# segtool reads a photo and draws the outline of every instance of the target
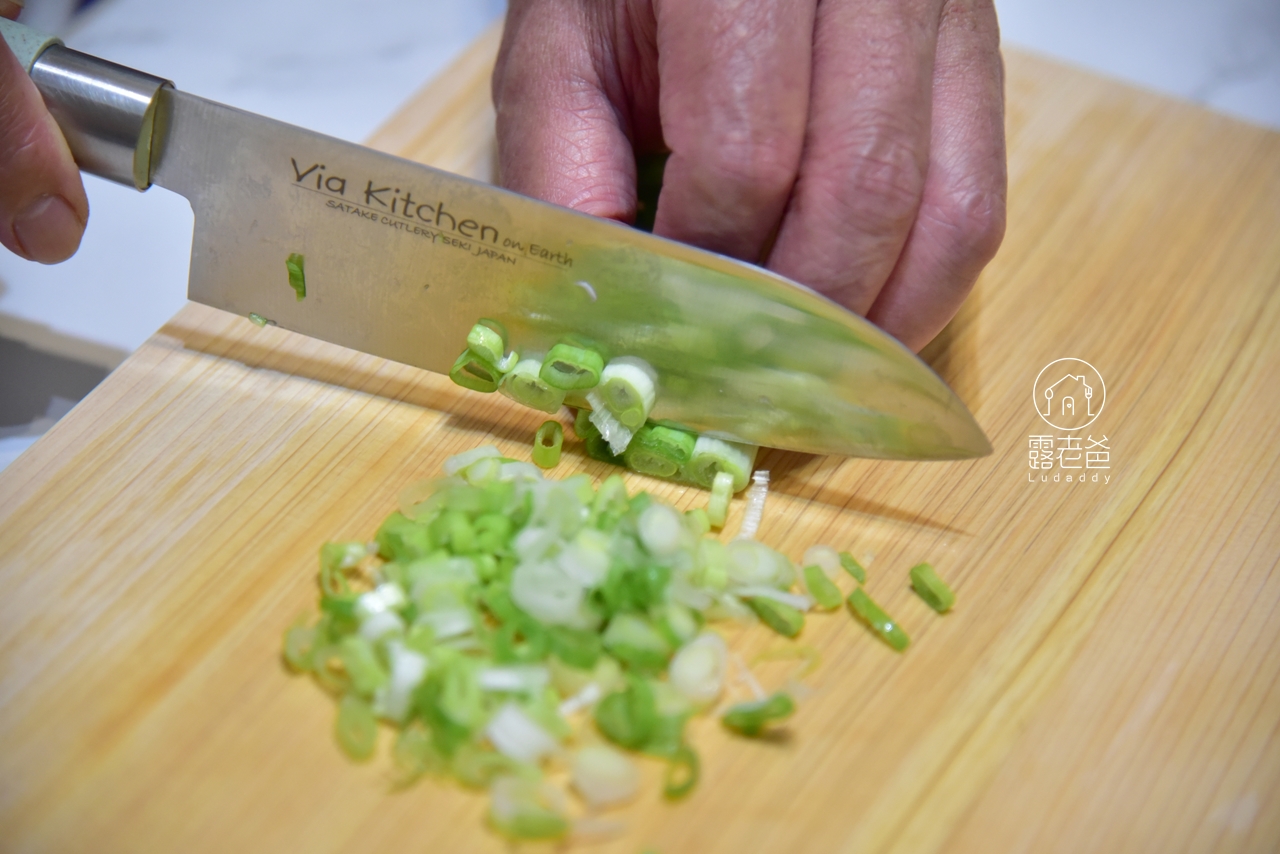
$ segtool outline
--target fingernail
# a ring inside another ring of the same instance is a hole
[[[46,264],[58,263],[70,257],[79,246],[84,229],[84,225],[66,200],[59,196],[45,195],[38,198],[16,217],[13,224],[14,234],[24,254],[28,259]]]
[[[0,17],[12,19],[16,19],[17,15],[24,9],[24,0],[0,0]]]

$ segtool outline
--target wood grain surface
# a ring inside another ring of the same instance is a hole
[[[627,833],[590,849],[605,852],[1080,852],[1275,851],[1280,845],[1280,378],[1280,136],[1020,53],[1008,52],[1010,226],[1004,246],[959,315],[925,354],[975,412],[997,451],[981,461],[915,464],[762,454],[775,482],[761,538],[796,558],[814,541],[845,547],[869,559],[868,589],[911,633],[912,647],[896,655],[843,613],[812,617],[802,638],[824,657],[785,739],[744,744],[706,720],[693,727],[704,775],[687,802],[662,803],[653,764],[643,798],[619,812]],[[0,477],[0,850],[37,852],[503,851],[506,845],[481,827],[486,798],[439,781],[392,793],[386,757],[353,766],[332,744],[333,703],[311,682],[286,675],[277,656],[282,629],[315,603],[316,550],[326,538],[367,538],[409,481],[436,473],[444,456],[488,441],[522,457],[541,414],[455,388],[445,379],[191,304]],[[487,74],[497,39],[492,32],[376,135],[375,145],[477,175],[493,174]],[[1028,437],[1048,432],[1033,407],[1031,387],[1042,365],[1065,356],[1087,359],[1106,377],[1106,408],[1085,433],[1108,436],[1110,482],[1028,482]],[[928,558],[960,596],[953,614],[937,617],[908,589],[907,568]],[[735,632],[731,644],[747,659],[779,642],[763,628]],[[706,495],[635,476],[630,481],[688,507]],[[571,446],[558,473],[605,471]],[[760,668],[764,681],[784,678],[778,666]]]

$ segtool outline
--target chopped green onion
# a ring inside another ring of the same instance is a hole
[[[758,450],[756,446],[730,442],[706,436],[699,436],[692,450],[690,457],[683,470],[684,477],[691,482],[704,488],[711,489],[716,474],[723,471],[733,475],[733,493],[741,491],[747,485]]]
[[[626,450],[633,438],[635,431],[621,423],[616,417],[604,404],[603,400],[594,389],[586,395],[587,401],[591,408],[590,421],[599,431],[601,436],[609,445],[610,449],[614,454],[621,455]]]
[[[371,643],[360,635],[350,635],[343,639],[339,645],[341,659],[355,691],[362,696],[370,696],[388,680],[388,675],[379,661]]]
[[[711,520],[707,509],[695,507],[688,510],[684,514],[686,525],[695,538],[701,538],[710,532],[711,528]]]
[[[784,692],[778,692],[762,700],[742,703],[731,706],[721,718],[722,724],[727,728],[741,735],[753,737],[762,733],[769,724],[786,719],[794,712],[795,706],[791,696]]]
[[[568,833],[570,826],[557,793],[543,780],[517,776],[501,776],[494,779],[490,789],[491,800],[489,818],[491,825],[503,835],[516,840],[548,840],[559,839]]]
[[[575,417],[574,430],[579,439],[583,441],[588,456],[596,460],[616,465],[625,465],[622,457],[613,454],[608,442],[603,438],[599,430],[590,420],[591,410],[583,409],[578,411]]]
[[[505,327],[496,321],[482,317],[472,328],[467,337],[467,348],[478,357],[488,363],[496,366],[502,362],[507,351],[507,333]]]
[[[570,764],[572,784],[593,809],[610,806],[631,800],[638,791],[640,783],[639,769],[626,755],[615,749],[603,744],[581,746],[573,755]]]
[[[335,726],[335,735],[340,747],[352,760],[363,761],[372,757],[376,743],[377,731],[377,724],[372,710],[368,703],[354,695],[346,695],[341,699]]]
[[[598,393],[608,410],[625,426],[634,431],[645,423],[656,399],[656,372],[647,362],[640,358],[624,356],[611,360],[601,373]]]
[[[841,565],[858,583],[863,584],[866,580],[866,574],[865,570],[861,565],[848,551],[839,553],[839,558]]]
[[[646,424],[635,433],[623,456],[627,466],[635,472],[666,478],[674,477],[691,458],[698,441],[693,435],[682,430],[656,424]]]
[[[589,347],[562,342],[552,347],[541,367],[540,375],[543,380],[553,387],[564,390],[589,389],[595,387],[599,382],[604,365],[600,354]]]
[[[835,549],[825,545],[813,545],[806,550],[801,561],[802,566],[818,565],[829,579],[834,580],[839,573],[841,566],[840,558]]]
[[[533,357],[519,360],[504,377],[499,390],[506,396],[519,403],[542,412],[555,413],[564,402],[566,392],[550,385],[540,377],[542,361]]]
[[[697,754],[686,744],[682,743],[671,756],[664,779],[664,796],[669,800],[677,800],[683,798],[693,790],[700,775],[700,765]]]
[[[603,647],[623,663],[633,669],[642,672],[653,672],[664,668],[671,656],[672,650],[666,639],[645,619],[635,614],[621,613],[615,615],[606,628],[602,636]],[[641,597],[653,596],[651,591],[631,586],[618,594],[624,599],[638,604],[645,600]]]
[[[733,493],[733,487],[734,479],[732,474],[726,471],[718,471],[714,476],[707,508],[707,513],[711,526],[715,528],[722,528],[727,518],[728,509]]]
[[[310,670],[312,658],[317,641],[317,628],[300,621],[289,628],[285,635],[283,650],[283,656],[288,667],[295,672],[304,672]]]
[[[628,678],[627,687],[606,696],[595,708],[594,717],[597,726],[605,737],[620,746],[632,749],[639,749],[647,743],[658,719],[656,703],[652,687],[644,679],[633,676]]]
[[[259,314],[250,311],[248,318],[251,322],[260,327],[265,327],[268,325],[275,325],[275,322]]]
[[[549,420],[542,424],[536,432],[532,454],[534,463],[544,469],[554,468],[560,461],[563,439],[563,429],[559,421]]]
[[[796,637],[802,629],[804,624],[804,613],[792,606],[774,599],[756,596],[747,599],[747,603],[762,621],[776,632],[790,638]]]
[[[392,754],[397,773],[396,785],[402,787],[410,785],[425,774],[439,768],[442,763],[442,759],[433,747],[430,731],[417,720],[402,729],[397,737]]]
[[[304,269],[304,255],[297,253],[291,253],[286,260],[289,284],[296,293],[296,301],[302,301],[306,296],[306,289]]]
[[[930,563],[921,563],[910,569],[910,577],[913,588],[929,606],[939,613],[945,613],[952,608],[955,602],[955,594],[943,580],[938,577]]]
[[[849,596],[847,601],[851,611],[894,650],[902,651],[909,645],[909,638],[900,625],[891,619],[861,588],[857,588]]]
[[[815,565],[806,566],[803,570],[803,576],[806,588],[819,607],[826,610],[831,610],[840,606],[843,597],[840,590],[827,576],[822,567]]]
[[[713,702],[723,690],[728,652],[725,642],[719,635],[712,632],[705,632],[684,645],[672,659],[669,671],[670,684],[691,702],[699,706],[704,706]]]
[[[459,356],[450,370],[449,376],[457,384],[468,389],[485,393],[490,393],[497,390],[502,377],[496,366],[468,349]]]

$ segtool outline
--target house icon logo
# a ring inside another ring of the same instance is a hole
[[[1078,430],[1091,424],[1103,410],[1106,394],[1105,385],[1099,372],[1089,363],[1079,359],[1066,358],[1056,360],[1045,366],[1037,377],[1033,394],[1037,411],[1041,418],[1051,426],[1064,431]]]

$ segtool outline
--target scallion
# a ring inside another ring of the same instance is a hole
[[[821,566],[815,564],[804,567],[803,572],[803,577],[806,588],[819,607],[825,610],[831,610],[839,607],[843,598],[840,590],[827,575]]]
[[[891,618],[859,587],[852,592],[846,600],[852,612],[893,649],[900,652],[909,645],[909,638],[903,629]]]
[[[700,773],[700,765],[697,754],[691,747],[682,743],[671,756],[664,779],[664,796],[669,800],[677,800],[686,796],[696,786]]]
[[[913,567],[909,574],[913,588],[930,607],[939,613],[945,613],[953,607],[955,602],[955,594],[945,582],[938,577],[933,567],[928,563],[920,563]]]
[[[728,509],[733,493],[733,475],[726,471],[720,471],[715,474],[712,485],[707,507],[707,513],[711,526],[718,529],[723,527],[727,518]]]
[[[335,735],[340,746],[349,757],[357,761],[364,761],[372,757],[376,743],[377,731],[377,723],[370,705],[365,701],[354,695],[346,695],[340,701],[335,726]]]
[[[657,424],[646,424],[635,433],[623,456],[626,465],[634,471],[662,478],[671,478],[678,474],[691,458],[698,440],[691,434],[681,430]]]
[[[794,702],[788,693],[778,692],[762,700],[740,703],[730,707],[721,718],[722,724],[732,731],[742,735],[752,737],[760,735],[769,725],[790,717],[795,708]]]
[[[525,358],[517,362],[508,374],[504,376],[499,389],[504,395],[519,403],[542,412],[556,413],[565,400],[565,391],[552,386],[540,377],[542,360],[533,358]]]
[[[563,342],[552,347],[541,367],[540,376],[550,386],[567,391],[593,388],[599,383],[604,364],[601,355],[590,347]]]
[[[505,327],[497,321],[482,317],[470,330],[467,337],[467,347],[476,356],[493,365],[499,365],[504,359],[507,349],[508,338]]]
[[[497,390],[502,377],[496,366],[468,349],[463,352],[454,363],[449,374],[451,380],[462,387],[484,393],[490,393]]]
[[[301,301],[307,296],[304,269],[304,255],[297,253],[291,253],[286,260],[289,285],[296,292],[296,301]]]
[[[747,603],[762,621],[776,632],[790,638],[798,636],[804,625],[804,613],[789,604],[761,596],[755,596],[747,599]]]
[[[563,429],[559,421],[549,420],[541,425],[535,435],[532,456],[534,463],[544,470],[555,467],[560,461],[563,439]]]
[[[733,493],[740,491],[747,485],[758,450],[756,446],[740,444],[700,435],[692,448],[688,462],[684,465],[683,472],[685,479],[704,488],[710,489],[718,472],[728,472],[733,478]]]
[[[865,570],[862,566],[848,551],[839,553],[839,558],[841,566],[860,584],[865,583],[867,578]]]
[[[645,423],[656,399],[656,389],[657,375],[653,368],[643,359],[625,356],[612,359],[601,373],[598,393],[605,407],[625,426],[634,431]]]

